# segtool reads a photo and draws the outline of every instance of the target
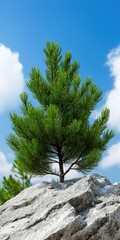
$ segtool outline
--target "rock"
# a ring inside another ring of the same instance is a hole
[[[42,183],[31,187],[23,191],[14,198],[10,200],[0,207],[0,240],[120,240],[120,191],[119,184],[111,184],[109,180],[102,176],[94,174],[94,175],[87,176],[80,179],[69,180],[62,184],[53,182],[51,183]]]

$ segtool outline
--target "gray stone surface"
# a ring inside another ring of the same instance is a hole
[[[45,182],[29,188],[23,191],[14,198],[10,200],[0,207],[0,240],[120,240],[120,186],[118,183],[112,185],[109,180],[102,176],[98,175],[90,175],[77,180],[71,180],[67,181],[63,184],[53,182],[49,184]]]

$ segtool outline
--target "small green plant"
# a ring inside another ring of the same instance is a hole
[[[28,187],[31,186],[31,181],[30,183],[31,177],[31,176],[25,173],[22,165],[20,165],[18,160],[15,160],[13,164],[12,171],[14,173],[14,177],[11,175],[10,174],[8,178],[4,177],[3,176],[2,187],[0,189],[0,205],[1,205],[8,200],[12,198],[22,191],[23,190]]]

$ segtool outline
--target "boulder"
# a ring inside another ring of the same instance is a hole
[[[96,174],[77,179],[69,180],[63,183],[53,182],[50,183],[44,182],[31,187],[23,191],[18,195],[0,207],[0,240],[120,240],[120,184],[111,184],[107,178]]]

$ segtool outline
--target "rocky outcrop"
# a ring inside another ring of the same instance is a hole
[[[120,184],[112,185],[108,179],[99,175],[90,175],[77,180],[71,180],[67,181],[63,184],[53,182],[51,183],[42,183],[31,187],[23,191],[14,198],[10,200],[0,207],[0,240],[120,240]]]

